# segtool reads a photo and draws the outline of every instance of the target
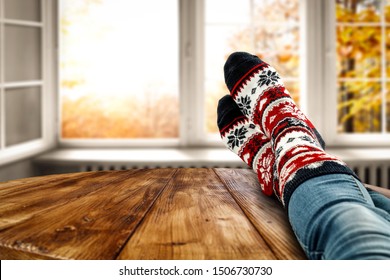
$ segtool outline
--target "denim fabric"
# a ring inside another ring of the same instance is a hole
[[[370,189],[367,189],[370,195],[373,202],[376,207],[384,210],[390,214],[390,199],[381,194]]]
[[[390,259],[390,214],[386,210],[390,209],[390,200],[373,192],[368,192],[364,186],[352,176],[344,174],[329,174],[310,179],[300,185],[292,194],[288,210],[289,219],[296,236],[309,259]],[[373,200],[369,193],[373,195]]]

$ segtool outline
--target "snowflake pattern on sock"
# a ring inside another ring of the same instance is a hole
[[[345,163],[324,151],[324,142],[314,126],[296,105],[285,87],[277,71],[266,63],[248,54],[239,53],[239,55],[228,61],[233,61],[236,65],[225,65],[228,89],[231,89],[231,95],[234,101],[238,104],[241,111],[250,121],[254,123],[269,140],[275,157],[273,170],[274,192],[286,207],[293,191],[304,181],[323,174],[336,173],[342,173],[356,176],[351,169],[347,167]],[[264,173],[263,180],[269,181],[268,173]],[[235,75],[235,69],[242,77]],[[247,72],[243,68],[247,66]],[[245,107],[241,104],[245,101]],[[262,161],[266,160],[263,156]]]
[[[239,147],[243,144],[246,137],[246,132],[247,134],[248,130],[245,126],[242,126],[240,127],[230,131],[229,135],[227,136],[228,142],[227,140],[227,145],[229,146],[231,150],[234,150],[235,147]]]
[[[270,70],[266,71],[263,71],[261,75],[259,75],[259,79],[257,83],[258,87],[261,87],[265,85],[268,86],[271,84],[274,85],[280,80],[280,78],[276,71]]]
[[[241,111],[245,115],[250,115],[251,113],[251,101],[249,97],[250,96],[241,96],[243,97],[239,97],[236,102]]]
[[[228,148],[230,150],[236,154],[251,168],[257,173],[262,192],[267,195],[271,195],[274,191],[273,180],[274,157],[270,141],[268,139],[260,130],[258,126],[249,121],[241,112],[236,103],[229,96],[221,99],[218,106],[218,124],[222,141]]]

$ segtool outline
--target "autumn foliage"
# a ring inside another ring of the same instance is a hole
[[[354,133],[381,132],[383,127],[382,114],[385,114],[383,103],[385,97],[389,95],[386,80],[390,70],[387,64],[390,58],[390,30],[384,26],[390,18],[390,7],[386,5],[382,10],[380,1],[337,0],[336,9],[337,58],[338,98],[338,106],[339,132]]]
[[[179,106],[177,97],[169,94],[153,98],[147,102],[142,99],[137,99],[132,96],[126,97],[97,97],[92,94],[73,100],[66,96],[62,98],[62,137],[67,138],[174,138],[178,137],[178,110]]]
[[[300,54],[299,47],[300,38],[299,15],[299,1],[273,0],[269,1],[255,1],[253,7],[253,11],[251,15],[251,24],[243,27],[232,33],[227,43],[228,44],[224,59],[226,60],[230,53],[236,51],[246,51],[256,55],[274,67],[280,74],[286,86],[298,106],[300,102]],[[216,123],[217,116],[216,111],[217,104],[219,99],[228,92],[224,81],[220,81],[218,90],[206,91],[205,95],[206,117],[207,132],[216,133],[218,130]]]
[[[390,117],[385,125],[383,114],[390,111],[390,102],[384,103],[390,96],[387,78],[390,74],[390,28],[386,27],[390,20],[390,5],[381,5],[382,1],[354,0],[334,0],[336,5],[336,72],[338,99],[338,131],[342,133],[361,132],[381,132],[386,125],[385,131],[390,131]],[[110,93],[106,96],[97,95],[92,92],[85,92],[77,97],[65,94],[61,95],[61,111],[62,137],[67,139],[76,138],[173,138],[178,137],[180,116],[178,95],[171,92],[155,94],[150,89],[141,96]],[[231,34],[227,42],[227,47],[223,54],[225,58],[233,51],[242,50],[254,53],[276,68],[283,78],[287,88],[299,106],[300,100],[300,50],[299,1],[271,0],[267,1],[254,1],[253,19],[250,25],[241,27]],[[216,124],[216,109],[218,100],[228,92],[222,79],[215,88],[205,91],[205,126],[207,132],[215,134],[218,130]],[[85,81],[76,74],[61,79],[61,88],[68,92],[81,87]],[[85,0],[76,12],[83,16],[95,5],[100,5],[103,0]],[[72,21],[64,16],[61,20],[61,36],[68,36]],[[74,61],[61,61],[61,67],[72,69]]]
[[[131,28],[126,27],[130,34],[112,35],[115,27],[123,26],[126,21],[116,22],[116,15],[110,14],[110,5],[114,5],[112,0],[69,0],[62,1],[61,28],[61,82],[61,138],[66,139],[80,139],[173,138],[177,138],[179,133],[179,103],[177,91],[178,86],[167,85],[162,78],[140,81],[128,74],[140,65],[131,65],[121,62],[118,55],[114,56],[116,51],[121,54],[124,59],[132,49],[117,49],[131,33]],[[106,45],[105,53],[95,52],[93,57],[90,53],[95,49],[96,44]],[[158,69],[153,73],[145,73],[145,76],[159,75],[159,71],[164,71],[163,67]],[[140,44],[139,37],[131,38],[133,44]],[[135,4],[130,2],[120,1],[116,4]],[[159,46],[155,45],[156,53],[151,55],[159,55],[157,51]],[[105,61],[114,62],[108,66]],[[101,18],[104,14],[108,18]]]

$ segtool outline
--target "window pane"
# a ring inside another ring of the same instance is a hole
[[[225,23],[236,24],[248,24],[250,20],[248,16],[250,13],[250,1],[224,0],[205,0],[205,8],[206,12],[205,17],[206,22],[210,24],[221,24]],[[214,11],[218,11],[219,9],[219,13]],[[220,8],[223,7],[223,9]]]
[[[293,81],[284,81],[284,82],[286,89],[288,89],[289,92],[292,97],[297,105],[299,106],[300,104],[300,85],[299,81],[295,81],[291,80]]]
[[[265,61],[277,69],[282,78],[291,77],[299,77],[299,44],[300,40],[299,31],[299,26],[284,26],[279,24],[271,27],[260,26],[255,29],[256,53],[259,57],[263,57]]]
[[[254,21],[257,23],[261,22],[265,23],[274,22],[284,22],[282,23],[291,22],[299,22],[299,0],[253,0],[252,7],[255,13]]]
[[[228,56],[234,49],[231,45],[236,41],[233,37],[234,34],[238,34],[237,38],[246,49],[250,48],[250,40],[249,32],[245,32],[245,27],[240,25],[210,25],[206,27],[206,31],[205,40],[206,44],[205,59],[205,67],[204,71],[205,75],[204,87],[205,91],[205,111],[206,131],[212,133],[217,132],[217,103],[220,98],[228,93],[228,90],[224,82],[223,66]],[[210,3],[214,1],[206,1]]]
[[[390,22],[390,0],[386,0],[385,7],[384,6],[385,12],[385,18],[386,22]]]
[[[337,29],[337,53],[338,57],[337,70],[339,78],[363,77],[368,78],[381,78],[381,59],[382,61],[381,52],[381,27],[343,26],[339,26]]]
[[[218,100],[224,95],[228,94],[223,75],[223,66],[229,54],[235,51],[246,51],[257,55],[276,68],[289,86],[294,88],[288,88],[294,95],[295,100],[299,103],[299,46],[300,42],[299,31],[299,0],[266,0],[224,1],[206,0],[205,34],[205,126],[208,133],[218,133],[216,110]],[[297,82],[287,83],[289,80]]]
[[[385,51],[386,52],[385,57],[386,64],[384,65],[386,70],[386,77],[390,77],[390,28],[386,28],[385,31]]]
[[[380,9],[382,0],[336,0],[336,15],[337,21],[342,22],[379,22],[381,17],[380,13],[381,13]]]
[[[41,50],[41,28],[10,25],[5,25],[5,78],[6,82],[10,82],[30,80],[38,80],[42,79],[41,66],[42,55]]]
[[[389,33],[386,29],[387,5],[383,10],[381,7],[384,1],[376,0],[335,0],[337,21],[336,25],[337,43],[338,108],[339,133],[376,133],[385,132],[386,128],[387,105],[386,96],[386,82],[389,70]]]
[[[41,19],[41,6],[40,4],[41,0],[5,0],[5,18],[10,19],[20,20],[35,21],[40,21]]]
[[[42,134],[41,133],[42,128],[41,125],[41,87],[32,87],[30,88],[25,88],[9,89],[5,90],[5,124],[6,146],[12,145],[35,139],[41,138]]]
[[[381,94],[382,88],[381,83],[369,82],[349,81],[351,82],[340,82],[338,85],[338,90],[339,94],[338,98],[339,122],[338,132],[343,133],[347,132],[362,133],[381,132],[382,106],[382,98]]]
[[[178,10],[177,0],[162,1],[158,0],[132,1],[124,0],[110,0],[62,0],[61,5],[61,36],[60,67],[62,122],[62,138],[169,138],[178,137],[179,110],[178,97]]]

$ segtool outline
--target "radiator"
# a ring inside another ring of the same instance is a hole
[[[115,170],[122,170],[135,169],[142,168],[140,169],[161,168],[247,168],[247,166],[241,163],[237,164],[231,164],[225,165],[206,163],[201,164],[193,163],[169,164],[160,163],[162,164],[156,164],[138,165],[133,163],[125,164],[107,163],[102,164],[81,164],[79,167],[79,171],[83,172],[86,171],[92,171]]]
[[[353,165],[349,164],[349,165],[364,183],[379,186],[386,188],[389,188],[390,184],[390,165],[361,164],[357,164]]]
[[[175,148],[159,149],[149,149],[60,149],[40,156],[34,159],[34,164],[38,169],[38,174],[42,175],[58,173],[85,171],[116,170],[124,170],[138,168],[186,168],[193,167],[200,168],[204,167],[209,168],[248,168],[244,162],[239,160],[237,156],[226,149],[213,148],[195,149],[179,149]],[[387,188],[390,188],[390,149],[386,148],[370,149],[343,149],[329,149],[329,153],[336,156],[344,161],[348,166],[352,168],[359,177],[365,183]]]

